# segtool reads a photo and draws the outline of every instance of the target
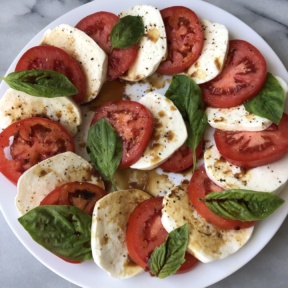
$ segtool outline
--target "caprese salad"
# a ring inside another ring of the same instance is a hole
[[[260,48],[242,39],[230,39],[225,25],[198,18],[196,13],[187,7],[175,6],[159,10],[149,5],[137,5],[116,15],[108,11],[97,11],[85,17],[74,26],[62,24],[46,31],[40,44],[26,51],[20,58],[14,72],[3,78],[10,86],[0,100],[0,172],[18,187],[15,203],[20,215],[18,220],[35,241],[65,261],[76,263],[92,260],[114,278],[128,278],[145,271],[160,278],[191,270],[199,261],[205,263],[225,258],[239,250],[251,237],[255,223],[269,216],[285,201],[278,195],[288,181],[288,115],[283,111],[288,87],[284,80],[270,73]]]

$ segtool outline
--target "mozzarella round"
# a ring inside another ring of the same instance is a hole
[[[55,46],[64,50],[78,62],[86,78],[86,96],[83,102],[88,102],[94,99],[98,94],[106,78],[108,61],[107,55],[105,53],[92,38],[82,31],[74,27],[67,24],[62,24],[54,28],[47,30],[44,35],[42,40],[42,44]]]
[[[22,215],[39,205],[44,198],[48,194],[57,187],[64,183],[76,181],[90,182],[104,188],[103,181],[95,175],[95,171],[92,165],[81,157],[72,152],[64,152],[40,162],[24,172],[20,177],[17,184],[17,193],[15,201],[16,206],[20,214]]]
[[[161,221],[165,229],[169,232],[187,223],[189,226],[189,238],[187,250],[190,253],[200,261],[205,263],[224,258],[234,253],[247,243],[251,236],[253,231],[253,227],[239,230],[221,230],[210,224],[196,211],[191,203],[190,203],[187,191],[187,185],[183,185],[174,187],[169,194],[166,195],[163,200],[163,204]]]
[[[288,152],[283,158],[268,165],[265,165],[249,169],[242,169],[239,167],[230,163],[223,158],[215,145],[211,145],[204,153],[204,162],[207,175],[216,184],[224,189],[242,189],[276,193],[274,194],[279,194],[287,182],[288,178],[287,170],[288,164]]]
[[[43,116],[59,123],[73,136],[77,133],[78,127],[81,123],[82,119],[80,109],[76,103],[67,97],[48,98],[32,96],[26,93],[9,88],[0,100],[0,125],[1,129],[4,129],[13,123],[22,119],[38,116],[42,117]]]
[[[208,123],[213,127],[221,130],[236,131],[261,131],[266,129],[273,123],[269,119],[258,116],[253,114],[249,112],[245,109],[244,105],[240,105],[235,107],[229,108],[219,108],[207,107],[205,111],[208,119]]]
[[[150,195],[143,191],[134,189],[112,192],[96,202],[94,209],[92,218],[91,239],[91,244],[93,259],[97,265],[108,273],[111,277],[118,278],[128,278],[136,275],[144,270],[136,264],[130,259],[126,245],[126,229],[129,217],[131,213],[136,207],[139,204],[145,200],[150,198]]]
[[[148,108],[151,112],[154,118],[154,131],[151,139],[141,158],[130,167],[132,168],[142,170],[150,170],[156,168],[174,153],[179,148],[183,145],[187,138],[187,131],[185,123],[179,111],[172,101],[160,94],[155,92],[150,92],[141,98],[139,102]]]
[[[153,74],[156,70],[161,62],[166,59],[167,49],[166,32],[162,17],[158,9],[152,6],[148,5],[137,5],[119,14],[121,18],[128,15],[136,16],[140,16],[142,18],[145,30],[143,35],[139,42],[139,49],[135,61],[125,74],[121,78],[128,81],[138,81],[147,77]]]
[[[282,88],[284,92],[285,98],[288,92],[288,86],[286,82],[282,78],[278,76],[274,76],[277,80]]]
[[[214,78],[222,71],[225,61],[228,50],[229,38],[229,34],[227,29],[224,25],[206,20],[205,18],[201,20],[204,33],[204,41],[202,50],[201,54],[197,60],[184,74],[189,76],[198,84],[200,84],[209,81]]]

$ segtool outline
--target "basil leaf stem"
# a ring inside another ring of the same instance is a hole
[[[49,205],[45,206],[37,206],[19,218],[18,219],[19,222],[36,242],[51,252],[66,259],[80,261],[84,261],[93,259],[91,249],[91,229],[92,217],[75,206],[55,205]]]
[[[165,94],[166,97],[173,101],[173,102],[180,112],[183,118],[187,125],[188,137],[187,142],[188,146],[192,149],[193,155],[193,172],[196,168],[196,149],[198,145],[202,139],[208,122],[207,117],[205,113],[204,106],[202,99],[202,95],[200,87],[196,84],[194,80],[189,77],[185,75],[174,75],[171,83],[168,89]]]
[[[285,105],[285,94],[283,89],[276,78],[270,73],[267,73],[266,81],[263,88],[258,95],[247,101],[244,104],[245,109],[249,112],[262,117],[266,118],[270,120],[274,123],[278,125],[282,117],[284,111]]]
[[[185,261],[185,253],[187,248],[189,235],[188,230],[188,224],[186,223],[180,227],[170,232],[165,242],[154,250],[150,257],[148,262],[150,271],[152,274],[162,279],[175,273]]]
[[[248,221],[253,221],[262,220],[270,215],[279,207],[285,202],[282,198],[272,193],[268,192],[261,192],[249,190],[234,189],[230,189],[219,192],[212,192],[208,194],[205,198],[200,200],[205,202],[207,206],[212,212],[221,217],[235,220]]]
[[[116,48],[123,49],[128,48],[132,46],[140,40],[144,33],[144,26],[142,18],[138,16],[127,15],[119,20],[115,25],[112,30],[110,36],[110,41],[112,45],[112,49]]]
[[[116,189],[115,180],[114,182],[113,176],[115,172],[119,165],[122,158],[122,143],[119,137],[114,129],[106,119],[102,118],[91,126],[88,132],[87,145],[87,149],[92,162],[103,178],[110,181],[112,184],[114,189]]]
[[[4,80],[10,87],[16,90],[21,91],[33,96],[52,98],[55,97],[71,96],[78,93],[77,89],[64,74],[53,71],[47,70],[25,70],[23,71],[13,72],[9,74],[5,77],[0,77],[0,79]]]

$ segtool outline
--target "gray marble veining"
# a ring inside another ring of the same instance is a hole
[[[0,76],[4,75],[10,65],[25,44],[36,34],[49,23],[61,15],[89,1],[79,0],[0,0]],[[52,287],[71,288],[76,286],[59,277],[41,264],[23,247],[14,235],[6,223],[0,212],[0,284],[0,288],[34,287],[48,288]],[[287,69],[288,67],[288,0],[209,0],[208,2],[222,8],[240,18],[263,37],[279,56]],[[271,241],[254,259],[238,271],[220,282],[211,286],[211,288],[247,288],[283,288],[288,287],[287,261],[288,255],[287,241],[288,237],[288,219],[286,219],[282,226]],[[191,279],[191,287],[193,287],[193,279]]]
[[[0,9],[1,13],[0,24],[0,33],[1,37],[0,46],[1,55],[0,60],[0,75],[3,75],[13,60],[18,54],[23,47],[30,40],[44,27],[58,17],[73,9],[90,1],[82,0],[26,0],[22,1],[12,0],[11,1],[5,0],[0,0]]]
[[[288,39],[288,0],[263,0],[259,1],[255,0],[235,0],[231,1],[215,0],[209,0],[211,1],[206,1],[219,7],[227,11],[236,16],[251,27],[253,29],[268,43],[277,54],[287,69],[288,69],[288,51],[287,47]]]

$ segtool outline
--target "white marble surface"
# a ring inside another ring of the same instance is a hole
[[[38,32],[53,20],[68,11],[89,1],[79,0],[0,0],[0,75],[4,75],[9,66],[25,44]],[[49,287],[67,288],[78,287],[63,279],[49,270],[34,258],[22,245],[14,235],[0,212],[0,288],[7,288]],[[288,65],[288,0],[209,0],[208,2],[220,7],[233,14],[248,24],[266,40],[279,56],[287,69]],[[281,228],[267,246],[251,261],[237,272],[216,284],[209,287],[214,288],[241,288],[245,287],[254,288],[283,288],[288,287],[288,275],[287,271],[288,261],[288,249],[287,245],[288,237],[288,219],[286,219]],[[193,287],[193,279],[191,279],[191,287]],[[0,191],[1,194],[7,191]]]

